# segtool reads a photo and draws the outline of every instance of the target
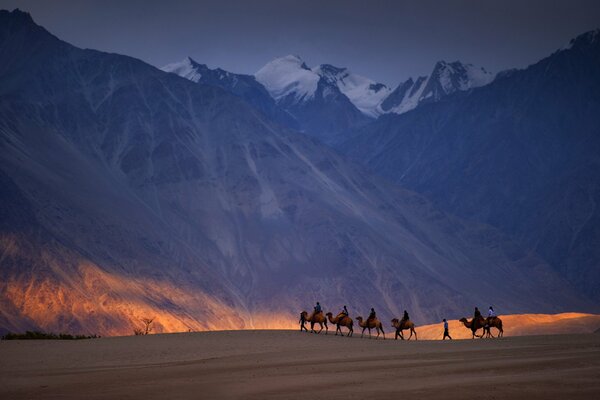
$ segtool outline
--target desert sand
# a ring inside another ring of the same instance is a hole
[[[600,398],[600,334],[590,334],[508,337],[501,339],[485,339],[444,341],[405,341],[360,339],[360,333],[351,338],[329,335],[275,330],[271,331],[227,331],[105,338],[79,341],[0,341],[0,399],[221,399],[319,398],[362,399],[412,398],[425,399],[543,399]],[[386,336],[394,337],[390,329]]]

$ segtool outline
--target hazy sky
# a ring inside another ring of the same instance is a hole
[[[196,61],[235,72],[253,73],[271,59],[288,54],[300,55],[310,67],[322,63],[348,67],[354,71],[392,86],[410,76],[428,74],[437,60],[470,62],[496,72],[507,68],[527,66],[567,44],[570,38],[589,30],[600,28],[600,0],[541,1],[537,0],[457,1],[354,1],[222,0],[216,1],[92,0],[0,0],[0,8],[8,9],[19,8],[32,14],[34,20],[62,39],[78,46],[131,55],[157,66],[180,60],[189,55]]]

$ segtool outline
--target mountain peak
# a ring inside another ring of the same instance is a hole
[[[600,42],[600,28],[595,30],[589,31],[579,35],[570,41],[568,48],[584,48],[588,46],[594,45],[598,45]]]
[[[181,61],[165,65],[160,69],[166,72],[174,73],[180,76],[190,80],[197,83],[201,79],[202,75],[199,71],[199,68],[206,66],[198,63],[188,56]]]
[[[298,99],[309,98],[313,96],[317,88],[318,82],[320,78],[319,75],[312,71],[299,56],[293,55],[289,55],[272,60],[255,73],[255,77],[269,92],[273,98],[277,100],[292,94]]]
[[[19,23],[23,25],[31,24],[36,25],[31,16],[28,12],[24,12],[17,8],[12,11],[4,10],[0,10],[0,19],[4,24],[6,20],[7,21],[11,21],[14,23]]]

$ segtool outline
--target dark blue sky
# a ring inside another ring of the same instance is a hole
[[[410,76],[429,73],[436,60],[473,62],[495,72],[508,68],[527,66],[566,44],[569,39],[583,32],[600,27],[600,0],[543,1],[535,0],[503,1],[353,1],[221,0],[217,1],[67,0],[0,0],[0,8],[12,9],[16,7],[31,13],[35,21],[66,41],[79,46],[131,55],[158,66],[181,59],[188,55],[200,62],[237,72],[253,73],[270,59],[288,54],[298,54],[311,66],[323,63],[349,67],[356,72],[392,86]]]

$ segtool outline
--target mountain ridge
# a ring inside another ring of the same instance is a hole
[[[530,309],[553,311],[594,308],[588,301],[569,287],[546,263],[494,229],[441,212],[421,196],[397,186],[366,171],[313,138],[281,127],[240,97],[213,85],[196,83],[162,71],[133,58],[70,46],[36,25],[17,26],[10,14],[0,14],[0,56],[11,61],[0,66],[0,149],[0,215],[7,216],[0,225],[0,321],[2,329],[40,328],[44,330],[107,334],[130,334],[142,318],[156,316],[156,332],[269,327],[296,319],[296,313],[317,301],[331,308],[344,304],[355,310],[374,306],[381,315],[398,315],[403,308],[410,309],[415,321],[431,321],[460,312],[474,304],[499,303],[508,313]]]

